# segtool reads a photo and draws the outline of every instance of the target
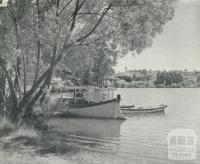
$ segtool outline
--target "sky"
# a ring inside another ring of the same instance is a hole
[[[200,70],[200,0],[180,0],[177,6],[175,13],[174,18],[170,21],[164,26],[162,34],[157,35],[151,48],[145,49],[141,54],[133,56],[128,54],[124,57],[119,59],[117,64],[114,68],[116,72],[123,72],[126,66],[128,70],[138,69],[165,70]]]

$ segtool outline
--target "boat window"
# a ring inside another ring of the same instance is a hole
[[[83,97],[83,94],[82,93],[78,93],[77,92],[76,97]]]
[[[106,100],[106,96],[107,96],[104,92],[103,94],[103,100]]]

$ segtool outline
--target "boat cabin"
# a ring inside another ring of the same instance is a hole
[[[107,88],[91,87],[75,87],[72,89],[71,87],[71,91],[73,91],[73,97],[75,101],[77,100],[81,100],[89,102],[93,102],[95,103],[107,101],[115,99],[114,98],[114,90],[117,90],[114,88]]]
[[[115,88],[87,88],[87,89],[83,91],[83,97],[82,97],[85,101],[92,102],[100,102],[112,100],[114,99],[114,92]]]
[[[109,88],[102,88],[94,86],[65,86],[65,91],[67,92],[60,92],[52,93],[52,101],[55,101],[59,100],[59,103],[67,103],[69,102],[78,103],[82,102],[81,103],[85,102],[90,103],[96,103],[103,102],[116,99],[114,97],[114,90],[115,92],[116,88],[107,87]]]

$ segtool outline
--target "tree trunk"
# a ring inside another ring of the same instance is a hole
[[[5,76],[2,70],[0,68],[0,115],[4,115],[4,111],[2,110],[4,110],[5,102],[5,84],[6,80],[5,82]]]

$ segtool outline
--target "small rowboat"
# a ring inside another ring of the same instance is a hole
[[[121,110],[123,114],[138,114],[149,113],[153,113],[164,112],[164,111],[167,106],[168,105],[158,105],[160,106],[142,107],[138,107],[132,106],[134,107],[128,106],[122,106]]]
[[[123,105],[119,107],[122,109],[120,110],[130,108],[134,108],[135,106],[136,105],[125,106],[127,105]]]

